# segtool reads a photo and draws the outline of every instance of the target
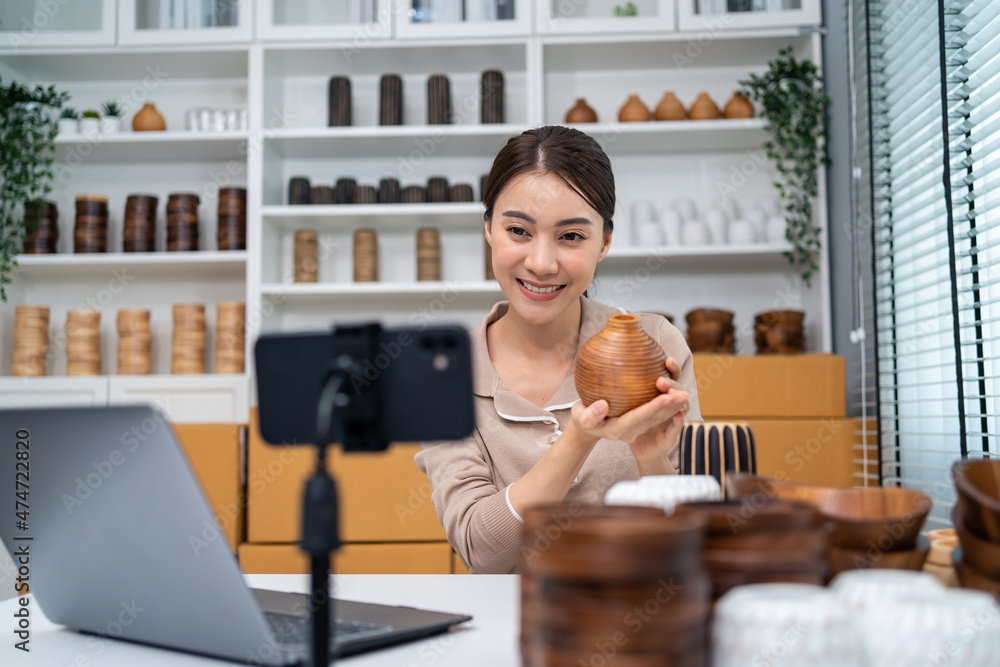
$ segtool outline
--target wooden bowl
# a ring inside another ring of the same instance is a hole
[[[832,544],[848,548],[863,549],[875,548],[884,552],[913,549],[931,507],[931,498],[926,494],[917,490],[894,487],[862,488],[847,488],[825,487],[796,484],[747,475],[732,475],[727,478],[728,494],[735,498],[779,498],[810,503],[816,506],[824,516],[834,521],[835,525],[831,540]]]
[[[961,505],[956,502],[952,511],[952,519],[964,555],[963,559],[968,565],[986,576],[1000,581],[1000,545],[981,538],[968,528]]]
[[[844,571],[856,569],[886,569],[909,570],[919,571],[923,568],[931,548],[929,540],[923,536],[919,536],[915,549],[882,551],[876,548],[860,549],[838,546],[831,547],[829,558],[831,566],[830,578]]]
[[[732,325],[735,314],[731,311],[720,309],[702,308],[698,308],[687,313],[685,317],[686,321],[689,326],[709,322],[720,322],[726,325]]]
[[[979,536],[992,542],[1000,543],[1000,460],[990,459],[968,459],[954,463],[952,473],[967,527]]]
[[[992,578],[980,572],[971,566],[965,561],[963,548],[959,546],[952,553],[953,561],[960,585],[964,588],[979,590],[991,593],[1000,603],[1000,581]]]
[[[804,320],[805,312],[800,310],[773,310],[763,312],[755,316],[755,322],[759,324],[763,324],[767,326],[782,326],[791,329],[797,329],[801,330]]]

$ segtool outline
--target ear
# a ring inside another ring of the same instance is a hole
[[[611,246],[612,236],[611,232],[604,235],[603,240],[603,244],[601,249],[599,257],[598,262],[602,261],[606,256]]]
[[[484,225],[484,232],[486,241],[492,248],[491,237],[491,219],[486,219]]]

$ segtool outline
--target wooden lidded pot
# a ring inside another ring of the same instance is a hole
[[[618,118],[619,122],[635,122],[650,121],[650,109],[643,103],[637,94],[631,94],[619,111]]]
[[[743,94],[736,90],[724,107],[723,114],[726,119],[746,119],[753,118],[755,114],[755,110],[753,104]]]
[[[617,314],[609,317],[607,326],[583,345],[575,362],[574,378],[577,391],[585,406],[603,398],[609,402],[609,417],[618,416],[653,399],[660,393],[656,387],[657,377],[668,375],[665,364],[666,356],[661,346],[642,329],[639,315],[631,314]]]
[[[701,92],[695,101],[691,106],[689,112],[689,117],[693,120],[717,119],[720,115],[718,106],[706,92]]]
[[[667,91],[659,103],[655,110],[654,115],[655,120],[660,121],[683,120],[687,119],[687,113],[684,106],[672,91]]]
[[[584,98],[577,98],[574,106],[566,113],[565,121],[567,124],[588,123],[597,122],[597,114],[586,102]]]
[[[166,123],[164,117],[161,115],[152,102],[146,102],[140,110],[133,116],[132,125],[134,131],[166,131]]]

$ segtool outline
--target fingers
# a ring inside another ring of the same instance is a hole
[[[671,378],[675,380],[679,379],[681,370],[679,363],[673,358],[668,356],[666,359],[666,366],[667,370],[670,374]]]
[[[593,429],[599,426],[606,416],[609,410],[609,405],[606,400],[601,399],[588,406],[582,407],[582,403],[579,404],[582,408],[579,412],[577,422],[586,429]]]
[[[660,376],[657,380],[657,388],[660,392],[665,393],[672,391],[684,391],[684,388],[676,381],[667,376]]]
[[[647,403],[632,410],[619,417],[621,427],[626,430],[632,430],[637,426],[643,431],[654,426],[661,424],[676,414],[686,410],[690,396],[688,392],[681,390],[675,390],[660,395]]]

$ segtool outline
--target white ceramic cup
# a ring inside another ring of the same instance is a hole
[[[666,245],[676,246],[681,244],[681,232],[682,220],[679,213],[675,210],[671,208],[659,210],[658,216],[660,225],[663,231],[664,240]]]
[[[664,245],[664,235],[660,224],[654,220],[649,220],[638,227],[637,236],[637,244],[642,247],[657,247]]]
[[[709,230],[706,224],[700,221],[695,220],[691,220],[684,223],[681,228],[681,240],[684,245],[706,245],[710,243],[710,235]]]
[[[766,228],[766,240],[770,243],[782,243],[786,241],[786,220],[782,217],[773,217],[767,221]]]
[[[748,221],[741,219],[731,222],[728,229],[728,240],[730,244],[741,245],[756,243],[757,235],[755,227]]]
[[[727,215],[722,209],[712,208],[704,212],[704,221],[709,229],[712,243],[722,244],[727,242],[727,226],[729,221]]]
[[[740,218],[740,207],[735,198],[727,196],[728,197],[723,197],[717,198],[713,206],[722,210],[726,213],[729,220],[734,220]]]
[[[675,200],[672,206],[680,215],[684,222],[695,220],[697,216],[695,203],[692,198],[683,197]]]
[[[630,210],[632,223],[637,227],[640,227],[647,222],[656,220],[656,211],[653,202],[649,200],[636,200],[631,205]]]

